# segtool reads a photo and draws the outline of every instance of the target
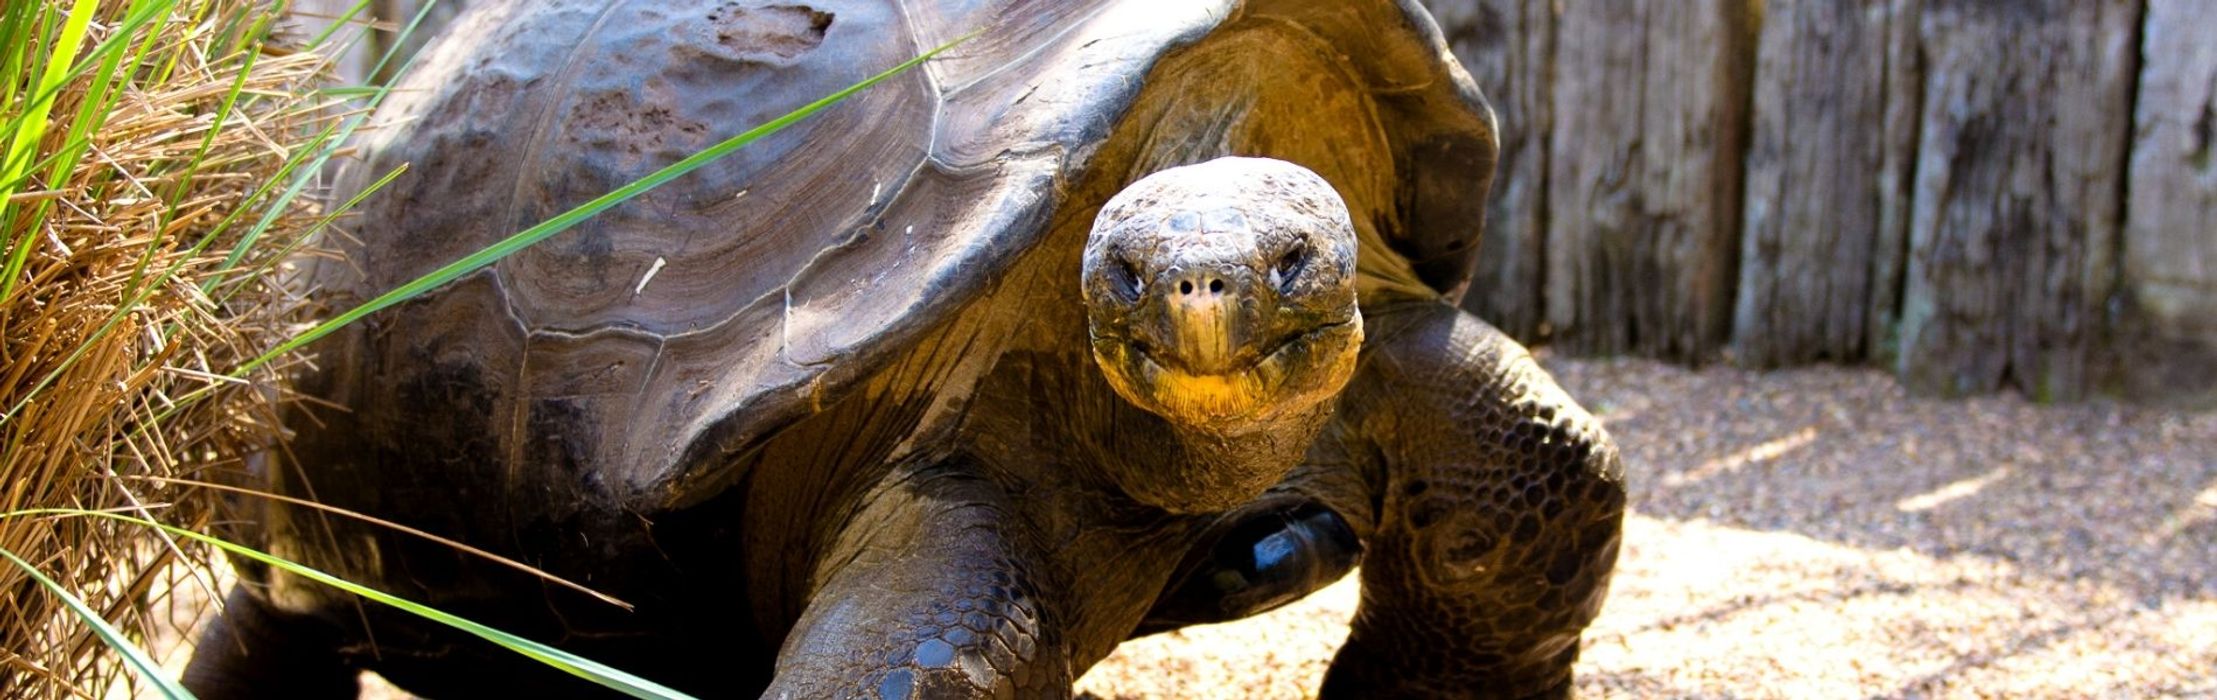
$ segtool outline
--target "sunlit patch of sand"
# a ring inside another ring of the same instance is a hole
[[[1931,557],[1908,549],[1871,550],[1820,541],[1805,536],[1635,516],[1628,522],[1624,552],[1608,609],[1589,633],[1579,668],[1581,690],[1601,697],[2049,697],[2181,695],[2217,693],[2208,669],[2217,668],[2217,599],[2172,598],[2150,607],[2111,585],[2059,577],[1982,556]],[[1236,623],[1195,628],[1130,642],[1080,680],[1079,688],[1106,698],[1283,698],[1312,696],[1357,602],[1352,578],[1284,610]]]

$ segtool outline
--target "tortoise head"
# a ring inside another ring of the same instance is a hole
[[[1356,296],[1356,236],[1346,205],[1324,178],[1298,165],[1271,159],[1229,157],[1153,173],[1123,189],[1099,210],[1083,255],[1083,292],[1093,356],[1118,395],[1180,427],[1231,436],[1277,425],[1293,416],[1308,415],[1340,391],[1352,374],[1363,334]]]

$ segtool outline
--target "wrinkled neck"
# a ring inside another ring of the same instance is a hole
[[[1304,457],[1333,408],[1329,400],[1306,411],[1294,411],[1281,418],[1229,427],[1180,425],[1125,403],[1118,431],[1123,441],[1136,441],[1155,449],[1135,449],[1122,458],[1111,461],[1116,483],[1135,500],[1176,513],[1195,513],[1225,510],[1249,502],[1279,481]]]

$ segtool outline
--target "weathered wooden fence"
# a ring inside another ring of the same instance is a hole
[[[1765,367],[1824,361],[1886,364],[1916,391],[1952,395],[2014,387],[2043,400],[2110,392],[2151,401],[2217,404],[2217,167],[2211,163],[2217,100],[2217,2],[2193,0],[1429,0],[1456,51],[1495,103],[1504,146],[1479,277],[1465,305],[1517,336],[1579,354],[1640,354],[1696,363],[1724,359]]]
[[[1951,396],[2013,387],[2043,400],[2108,393],[2177,404],[2217,405],[2217,73],[2217,0],[1425,0],[1498,111],[1503,146],[1480,271],[1465,305],[1519,338],[1578,354],[1635,354],[1696,363],[1726,360],[1762,367],[1824,362],[1883,364],[1917,391]],[[406,19],[421,0],[375,0],[381,17]],[[432,25],[464,3],[447,0]]]

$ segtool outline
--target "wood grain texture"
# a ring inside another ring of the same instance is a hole
[[[1866,311],[1865,341],[1869,361],[1882,366],[1890,365],[1898,354],[1898,336],[1909,221],[1914,202],[1912,189],[1923,103],[1923,60],[1915,22],[1926,0],[1889,0],[1888,7],[1894,20],[1889,23],[1886,46],[1885,94],[1888,98],[1883,118],[1883,159],[1877,176],[1879,219],[1872,276],[1871,305]]]
[[[1542,336],[1548,154],[1546,137],[1553,124],[1552,88],[1557,8],[1553,0],[1431,0],[1428,4],[1456,55],[1480,86],[1494,110],[1499,128],[1499,159],[1486,217],[1484,235],[1472,284],[1463,301],[1463,307],[1516,338],[1532,340]]]
[[[1558,345],[1577,353],[1633,353],[1683,360],[1703,360],[1719,348],[1727,337],[1738,236],[1741,170],[1754,9],[1744,0],[1704,0],[1697,2],[1567,3],[1560,20],[1549,148],[1545,276],[1546,318]]]
[[[1929,60],[1925,72],[1897,373],[1913,390],[1950,396],[2014,386],[2041,400],[2083,397],[2097,379],[2105,306],[2116,277],[2114,263],[2122,212],[2121,184],[2139,16],[2134,0],[2048,0],[2004,3],[1934,0],[1920,12],[1919,53]]]
[[[2209,29],[2217,26],[2217,4],[2199,0],[2149,0],[2143,38],[2143,60],[2134,123],[2122,267],[2125,312],[2118,339],[2125,395],[2135,398],[2192,405],[2217,405],[2217,154],[2217,45]]]
[[[1844,3],[1825,0],[1771,1],[1759,33],[1753,88],[1752,130],[1746,158],[1747,179],[1733,335],[1736,359],[1752,366],[1771,367],[1823,360],[1856,361],[1867,356],[1872,310],[1898,277],[1898,237],[1890,248],[1885,233],[1886,195],[1898,195],[1899,181],[1886,116],[1901,96],[1889,92],[1889,38],[1901,22],[1900,3]]]

